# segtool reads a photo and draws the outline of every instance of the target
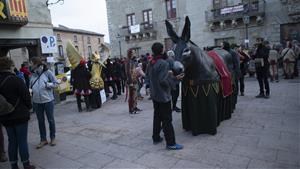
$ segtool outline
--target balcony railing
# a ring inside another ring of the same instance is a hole
[[[121,31],[121,36],[125,38],[125,41],[130,42],[128,41],[145,40],[150,40],[156,38],[157,26],[157,22],[154,22],[151,24],[147,22],[145,23],[143,23],[139,24],[140,28],[139,31],[135,31],[134,33],[131,31],[130,26],[123,26],[120,31]]]
[[[248,3],[243,3],[236,5],[218,9],[214,9],[205,12],[206,18],[206,22],[210,22],[209,23],[221,21],[230,20],[234,19],[241,18],[245,15],[252,16],[263,16],[265,13],[265,1],[263,0],[259,0],[254,2]]]
[[[296,2],[292,2],[294,3],[289,3],[288,6],[288,15],[292,17],[299,18],[300,16],[300,5]]]

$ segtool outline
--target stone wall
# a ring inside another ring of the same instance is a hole
[[[53,31],[52,26],[50,12],[46,5],[46,0],[26,0],[28,13],[29,14],[28,19],[29,23],[24,26],[20,27],[10,26],[2,26],[1,24],[0,31],[0,38],[11,39],[35,39],[39,38],[43,35],[53,35]]]
[[[68,57],[67,56],[66,52],[67,42],[70,41],[72,42],[74,46],[78,46],[79,52],[82,56],[89,57],[88,48],[88,46],[91,46],[92,50],[92,52],[98,51],[99,52],[100,47],[104,42],[104,37],[100,36],[93,35],[89,35],[76,33],[58,31],[54,30],[54,34],[56,37],[58,33],[59,35],[60,33],[61,41],[58,41],[58,46],[61,45],[63,46],[64,54],[64,58]],[[87,42],[87,38],[90,37],[91,42],[89,45]],[[78,36],[77,37],[77,42],[74,42],[74,35]],[[100,38],[100,43],[98,42],[98,38]]]
[[[147,42],[137,41],[134,43],[128,43],[121,39],[122,49],[122,54],[124,55],[127,49],[131,47],[142,47],[141,54],[145,51],[149,52],[152,43],[156,41],[164,43],[164,39],[168,38],[164,22],[166,18],[166,13],[165,0],[129,0],[125,2],[121,0],[106,0],[107,4],[108,12],[109,29],[113,56],[119,56],[119,47],[118,40],[116,37],[118,33],[123,31],[119,27],[127,25],[126,14],[132,13],[136,13],[136,23],[142,22],[142,10],[152,8],[153,12],[153,21],[158,23],[157,30],[157,36],[156,40]],[[227,30],[211,31],[206,21],[205,12],[211,10],[213,5],[211,0],[203,0],[199,1],[193,0],[177,0],[177,16],[175,28],[179,35],[181,35],[181,31],[184,24],[184,20],[185,16],[189,16],[191,21],[191,39],[197,44],[202,47],[215,45],[215,39],[230,38],[234,38],[234,43],[238,44],[243,43],[246,35],[244,26]],[[272,43],[280,42],[280,25],[295,22],[288,15],[289,6],[280,0],[265,0],[265,10],[264,23],[260,25],[250,25],[248,31],[250,46],[254,44],[257,37],[262,37],[268,40]],[[242,0],[231,0],[229,5],[237,5]],[[293,5],[300,6],[300,2],[297,2]]]

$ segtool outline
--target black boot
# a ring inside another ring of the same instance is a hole
[[[257,98],[265,98],[265,97],[264,93],[260,93],[260,94],[255,97]]]

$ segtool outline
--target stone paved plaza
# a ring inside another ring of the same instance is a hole
[[[115,101],[109,100],[101,109],[90,112],[78,113],[75,101],[71,101],[57,105],[55,111],[57,130],[57,146],[53,147],[47,146],[38,150],[34,148],[39,141],[39,133],[36,117],[32,116],[29,128],[29,142],[31,159],[32,163],[42,169],[88,169],[111,168],[232,168],[236,169],[251,168],[263,169],[284,168],[299,168],[300,155],[299,150],[300,92],[300,80],[282,80],[278,83],[271,83],[271,99],[254,99],[255,95],[258,94],[258,82],[253,78],[247,78],[245,96],[239,97],[238,104],[232,119],[225,121],[220,125],[216,136],[205,135],[195,136],[181,128],[181,114],[173,112],[173,121],[177,142],[183,144],[185,148],[179,151],[169,151],[165,149],[165,143],[153,145],[151,140],[153,111],[151,101],[145,100],[139,103],[139,107],[143,109],[142,113],[137,115],[128,115],[128,108],[123,96]],[[9,163],[0,163],[0,169],[9,169]]]

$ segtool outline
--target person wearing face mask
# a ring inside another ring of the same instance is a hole
[[[40,134],[40,143],[35,147],[38,149],[48,144],[48,142],[46,136],[45,117],[45,113],[48,120],[50,131],[50,137],[51,141],[50,143],[51,147],[56,145],[55,138],[55,131],[54,108],[54,100],[53,89],[57,87],[58,83],[56,78],[52,72],[48,69],[46,65],[42,63],[41,58],[37,57],[31,59],[33,69],[33,73],[30,80],[30,87],[32,90],[32,97],[35,110],[37,116]]]
[[[7,132],[8,140],[8,151],[9,161],[12,169],[18,169],[18,152],[22,162],[25,169],[34,169],[36,166],[31,165],[29,159],[29,152],[27,139],[28,131],[28,122],[30,118],[30,114],[29,111],[32,107],[30,94],[23,80],[16,76],[14,72],[14,64],[12,60],[6,57],[0,57],[0,93],[1,97],[0,108],[1,112],[0,117],[0,122],[5,128]],[[3,162],[7,160],[4,153],[4,146],[2,134],[2,129],[0,129],[0,162]],[[9,103],[11,106],[9,107],[5,106],[5,103]],[[6,100],[4,102],[3,98]],[[2,127],[0,124],[0,128]]]

